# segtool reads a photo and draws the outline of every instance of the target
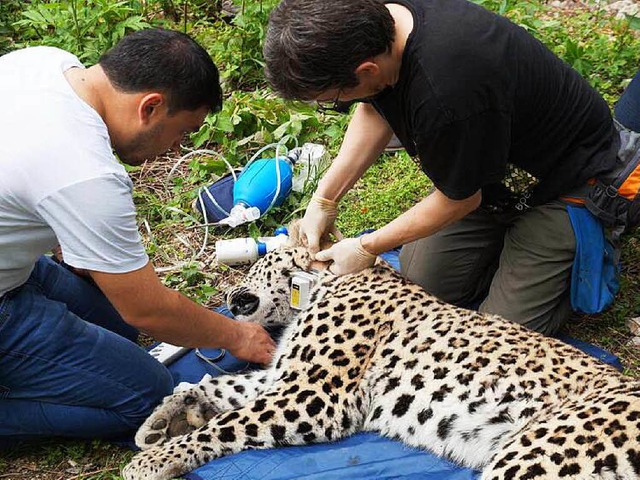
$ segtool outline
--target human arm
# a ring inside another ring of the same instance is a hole
[[[381,229],[357,240],[348,239],[334,245],[331,250],[321,252],[316,255],[317,260],[333,260],[331,270],[339,274],[357,271],[372,265],[375,259],[373,255],[430,235],[465,216],[479,206],[482,200],[481,190],[483,186],[498,182],[503,179],[510,146],[510,115],[501,111],[487,111],[434,128],[429,123],[431,118],[428,111],[416,116],[417,131],[429,132],[416,139],[417,150],[424,170],[436,187],[433,193]]]
[[[452,200],[436,189],[431,194],[389,223],[380,229],[357,238],[351,238],[340,241],[331,247],[316,254],[316,259],[320,261],[333,261],[330,270],[337,275],[353,273],[373,265],[377,255],[391,249],[431,235],[460,219],[476,209],[480,204],[482,196],[480,191],[465,199],[459,200]]]
[[[391,137],[392,131],[385,119],[381,117],[372,105],[365,103],[359,103],[347,129],[344,139],[338,154],[333,161],[331,166],[321,180],[300,224],[301,237],[307,241],[307,245],[312,253],[318,252],[321,237],[328,233],[337,234],[334,224],[337,212],[337,204],[344,195],[364,173],[379,156]]]
[[[203,308],[177,292],[163,286],[155,273],[141,242],[137,227],[130,182],[127,177],[119,175],[106,175],[70,185],[41,200],[37,211],[57,235],[66,262],[73,267],[89,271],[90,275],[127,323],[163,341],[184,346],[210,346],[227,348],[240,358],[260,362],[268,362],[274,343],[259,325],[236,322]]]
[[[321,180],[315,194],[333,201],[338,202],[381,154],[394,132],[386,121],[370,103],[359,103],[346,131],[341,147],[331,166]]]
[[[367,252],[377,255],[391,249],[431,235],[466,216],[480,206],[482,195],[480,190],[466,199],[458,200],[450,199],[436,188],[431,194],[379,230],[362,236],[361,241],[363,247]]]
[[[197,304],[178,292],[164,286],[158,278],[150,262],[143,267],[129,273],[106,273],[94,271],[90,272],[92,278],[118,311],[126,322],[158,340],[189,347],[225,348],[238,358],[259,363],[269,363],[276,345],[266,331],[257,324],[237,322],[223,315],[211,311]]]

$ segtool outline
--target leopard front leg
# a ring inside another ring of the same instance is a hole
[[[208,424],[180,438],[175,438],[163,445],[138,453],[124,469],[123,475],[126,480],[166,480],[186,473],[215,458],[249,449],[263,449],[286,445],[295,445],[336,440],[357,430],[362,424],[362,414],[356,406],[361,404],[353,395],[351,399],[341,398],[340,403],[331,403],[329,395],[321,391],[297,389],[295,385],[289,388],[297,393],[272,392],[262,395],[240,409],[215,415]]]
[[[166,397],[139,429],[135,436],[135,444],[143,450],[163,444],[172,438],[184,435],[202,426],[218,413],[239,408],[255,398],[260,393],[264,387],[267,371],[261,370],[244,374],[227,375],[213,378],[209,377],[188,389],[178,392]]]

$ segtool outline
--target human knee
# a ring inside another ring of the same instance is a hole
[[[489,296],[480,306],[478,310],[484,313],[494,314],[532,330],[547,336],[555,336],[569,318],[571,314],[571,308],[569,303],[564,298],[553,308],[549,310],[543,310],[533,311],[530,309],[518,308],[517,303],[497,302]]]
[[[482,299],[486,294],[486,290],[483,283],[474,284],[466,279],[462,281],[459,277],[447,275],[444,270],[423,268],[413,268],[409,265],[408,268],[402,268],[401,272],[406,278],[420,286],[432,295],[445,302],[464,308],[476,308]],[[428,263],[428,258],[423,262]]]
[[[163,365],[159,364],[160,367],[151,372],[147,372],[144,383],[138,385],[136,393],[122,409],[121,413],[127,423],[133,427],[136,428],[150,415],[157,405],[161,403],[164,398],[172,393],[174,386],[174,381],[172,375]]]

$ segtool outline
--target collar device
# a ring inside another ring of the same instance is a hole
[[[301,310],[305,308],[309,305],[310,291],[318,279],[318,273],[314,271],[297,271],[292,273],[291,279],[290,296],[290,306],[297,310]]]

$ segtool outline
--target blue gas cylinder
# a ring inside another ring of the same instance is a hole
[[[233,188],[233,201],[235,206],[241,204],[249,207],[258,207],[262,216],[272,205],[277,206],[283,203],[292,190],[293,163],[288,157],[280,157],[279,159],[273,158],[258,159],[248,165],[238,177]],[[278,192],[278,179],[277,170],[278,166],[280,171],[280,186]],[[277,199],[273,201],[277,193]]]

